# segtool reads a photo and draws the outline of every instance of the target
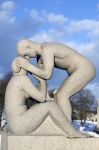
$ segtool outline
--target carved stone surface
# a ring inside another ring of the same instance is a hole
[[[18,57],[13,60],[12,64],[13,76],[9,82],[6,90],[5,99],[5,110],[8,124],[9,128],[12,133],[21,134],[29,134],[38,132],[44,134],[42,130],[37,132],[38,127],[45,121],[46,117],[50,116],[54,124],[59,127],[62,132],[64,132],[66,137],[87,137],[87,135],[82,134],[73,127],[71,123],[71,114],[72,110],[69,98],[78,91],[85,86],[88,82],[94,78],[95,74],[95,69],[91,62],[81,55],[69,47],[58,43],[46,43],[40,44],[34,43],[28,40],[21,40],[17,45]],[[69,76],[65,79],[56,93],[53,100],[46,101],[46,90],[47,92],[46,81],[47,79],[51,78],[53,71],[54,67],[64,70],[66,70]],[[25,103],[26,99],[31,97],[40,103],[33,106],[27,110]],[[32,73],[39,82],[38,87],[36,87],[28,77],[27,74],[28,72]],[[38,67],[33,66],[28,60],[32,57],[37,57]],[[47,131],[48,134],[54,133],[54,127],[50,127],[53,129]],[[58,135],[60,131],[57,131]]]
[[[43,135],[47,136],[45,135],[50,136],[48,135],[55,136],[65,136],[65,134],[58,126],[54,124],[49,115],[45,120],[40,126],[40,127],[35,130],[35,131],[29,134],[36,135],[42,135],[45,136]]]
[[[39,135],[35,136],[26,135],[20,136],[12,135],[8,134],[7,136],[6,134],[6,141],[7,145],[5,150],[99,150],[99,139],[97,138],[76,138],[70,139],[63,136],[37,136]]]

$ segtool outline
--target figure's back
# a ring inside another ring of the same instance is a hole
[[[10,112],[15,113],[13,112],[18,111],[16,110],[21,108],[19,107],[23,104],[24,100],[24,92],[22,91],[21,82],[21,76],[13,76],[9,82],[6,89],[5,98],[5,109],[7,113]]]
[[[51,50],[50,51],[54,49],[54,53],[55,52],[57,56],[58,53],[60,57],[61,54],[63,57],[69,55],[67,56],[72,55],[74,54],[79,55],[79,53],[70,47],[66,45],[54,42],[47,42],[49,43],[45,42],[47,43],[42,44],[42,48],[47,49]]]

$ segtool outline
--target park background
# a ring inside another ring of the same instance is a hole
[[[96,116],[98,97],[99,99],[99,39],[99,0],[52,0],[54,1],[46,0],[28,0],[30,1],[24,0],[0,0],[0,59],[0,116],[2,116],[4,101],[5,90],[8,82],[12,75],[11,70],[11,63],[13,59],[17,56],[16,49],[16,45],[18,41],[25,38],[31,40],[31,41],[40,43],[45,42],[57,42],[65,44],[73,48],[81,54],[88,58],[94,65],[96,69],[96,76],[93,81],[92,81],[86,86],[84,90],[81,91],[75,95],[71,98],[71,102],[74,109],[73,118],[76,119],[90,119],[90,113],[92,118],[96,121],[94,116]],[[53,99],[53,91],[57,90],[62,81],[64,80],[67,75],[65,71],[57,70],[59,69],[54,69],[54,73],[52,79],[46,82],[48,83],[49,94]],[[32,100],[30,100],[27,104],[29,108],[32,104]],[[34,59],[30,61],[36,65],[36,60]],[[37,83],[33,78],[33,82],[36,84]]]

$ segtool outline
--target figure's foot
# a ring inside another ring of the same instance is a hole
[[[84,134],[78,131],[75,132],[72,132],[70,135],[70,133],[66,136],[69,138],[86,138],[93,137],[87,134]]]

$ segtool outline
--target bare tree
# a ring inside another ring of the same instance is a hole
[[[5,75],[4,76],[0,81],[0,107],[3,108],[4,100],[6,88],[9,81],[12,76],[12,72],[10,72]]]
[[[69,99],[71,99],[71,103],[72,105],[73,111],[76,110],[77,110],[78,114],[76,115],[80,115],[76,117],[79,117],[81,120],[82,125],[83,123],[82,121],[83,119],[85,124],[86,119],[89,114],[89,112],[96,111],[97,107],[97,101],[95,97],[89,89],[84,89],[80,91],[74,95]]]
[[[0,81],[0,123],[1,121],[1,116],[3,111],[4,105],[4,101],[6,88],[9,81],[12,76],[12,72],[10,72],[5,75],[4,76]]]

